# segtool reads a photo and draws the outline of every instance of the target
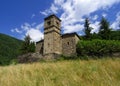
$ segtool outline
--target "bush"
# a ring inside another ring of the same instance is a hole
[[[120,52],[120,41],[114,40],[101,40],[95,39],[97,40],[86,41],[82,41],[80,40],[77,45],[77,54],[80,56],[98,56],[99,57],[108,55],[112,55],[114,53]]]
[[[60,60],[75,60],[80,58],[75,55],[69,56],[61,55],[60,58],[57,58],[58,62]]]

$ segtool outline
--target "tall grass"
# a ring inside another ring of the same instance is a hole
[[[50,62],[46,62],[29,64],[25,64],[13,65],[4,67],[0,67],[0,86],[120,86],[120,58],[116,58],[118,59],[107,59],[91,60],[87,61],[83,60],[64,61]]]

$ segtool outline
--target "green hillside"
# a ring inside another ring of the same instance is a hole
[[[22,41],[17,39],[4,34],[1,34],[0,32],[0,65],[4,65],[8,64],[14,59],[18,56],[20,47],[22,43]]]

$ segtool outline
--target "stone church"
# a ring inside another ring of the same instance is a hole
[[[52,58],[56,58],[56,56],[60,55],[71,56],[76,55],[76,45],[79,40],[80,40],[79,36],[75,33],[61,34],[61,21],[57,16],[53,14],[54,15],[51,15],[45,18],[44,21],[44,40],[42,40],[36,43],[36,53],[38,53],[43,56],[49,58],[47,57]]]

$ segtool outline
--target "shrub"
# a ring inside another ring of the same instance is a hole
[[[73,55],[69,56],[61,55],[60,58],[57,58],[58,62],[60,60],[75,60],[80,58],[76,56],[78,55]]]
[[[82,41],[80,40],[77,45],[77,54],[80,56],[87,56],[85,55],[90,56],[98,56],[99,57],[108,55],[112,55],[114,53],[120,52],[120,41],[114,40],[101,40],[95,39],[97,40],[86,41]]]

